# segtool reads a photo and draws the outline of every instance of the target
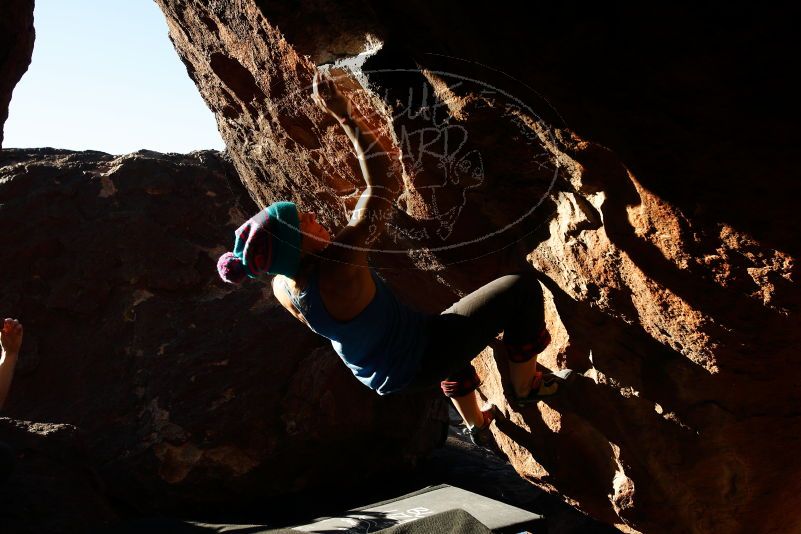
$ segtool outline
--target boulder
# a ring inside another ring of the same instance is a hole
[[[9,466],[11,471],[0,472],[0,510],[2,514],[4,531],[18,533],[59,532],[84,532],[116,521],[119,516],[104,493],[103,483],[93,468],[79,430],[72,425],[56,423],[37,423],[0,417],[0,452],[3,468]]]
[[[295,200],[333,231],[345,223],[346,208],[362,188],[357,163],[340,128],[312,102],[310,86],[314,72],[325,63],[378,134],[402,152],[404,188],[386,236],[372,248],[373,265],[384,270],[397,291],[423,309],[438,311],[462,294],[506,272],[535,266],[547,291],[547,318],[554,342],[540,360],[549,369],[569,367],[576,371],[559,396],[522,411],[510,406],[503,355],[487,350],[476,361],[484,380],[482,392],[508,415],[494,434],[521,476],[625,532],[759,532],[799,530],[801,463],[791,450],[800,429],[797,348],[799,341],[798,241],[792,223],[799,184],[791,170],[790,112],[798,106],[783,51],[790,46],[790,19],[777,8],[750,7],[723,13],[712,7],[643,6],[626,12],[603,6],[534,7],[533,11],[449,2],[267,2],[244,0],[229,3],[159,0],[177,51],[214,115],[237,170],[259,206],[280,199]]]
[[[446,418],[441,401],[428,395],[390,399],[375,395],[353,378],[326,340],[310,332],[275,301],[267,281],[251,281],[238,289],[219,280],[215,261],[233,242],[233,231],[257,210],[229,162],[219,152],[205,151],[182,155],[143,151],[123,156],[49,149],[5,149],[0,156],[0,216],[3,283],[0,287],[0,315],[19,317],[27,329],[16,376],[6,408],[11,419],[70,425],[80,431],[87,462],[102,483],[103,496],[127,513],[153,515],[173,509],[211,511],[313,487],[354,485],[371,476],[407,468],[441,441]]]

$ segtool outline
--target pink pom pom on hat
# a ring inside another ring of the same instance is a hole
[[[218,272],[220,276],[225,282],[233,284],[240,284],[247,277],[247,273],[241,260],[231,252],[227,252],[219,258],[217,265]]]
[[[299,216],[297,207],[293,202],[280,201],[274,203],[252,217],[235,231],[234,252],[226,252],[219,259],[217,265],[219,275],[226,282],[239,285],[246,277],[255,278],[263,274],[280,274],[291,277],[296,273],[299,266],[301,253],[301,237]]]

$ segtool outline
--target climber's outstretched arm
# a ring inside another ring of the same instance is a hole
[[[331,269],[338,271],[335,276],[344,278],[365,276],[368,251],[383,232],[394,209],[393,205],[403,187],[400,172],[399,151],[381,142],[373,133],[364,119],[353,110],[349,100],[340,93],[331,79],[318,74],[315,78],[315,98],[330,114],[336,118],[353,145],[366,186],[357,203],[347,225],[337,234],[327,252],[327,256],[332,260]]]
[[[0,357],[0,408],[2,408],[8,395],[23,336],[23,327],[16,319],[6,318],[0,326],[0,347],[2,350]]]

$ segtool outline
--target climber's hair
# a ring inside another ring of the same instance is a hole
[[[293,278],[294,284],[294,288],[289,288],[294,297],[298,297],[300,292],[306,288],[309,277],[314,270],[318,266],[320,258],[312,254],[308,254],[301,258],[300,264],[297,273]]]

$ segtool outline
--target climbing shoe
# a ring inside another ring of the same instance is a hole
[[[476,426],[472,427],[465,427],[462,432],[475,445],[489,452],[497,455],[501,454],[494,437],[490,428],[491,423],[498,417],[498,408],[491,404],[488,410],[482,412],[484,419],[484,424],[480,427]]]
[[[540,370],[536,372],[532,383],[532,388],[529,394],[525,397],[516,397],[515,401],[518,408],[523,408],[534,404],[544,397],[552,396],[558,392],[561,383],[565,381],[573,371],[569,369],[565,369],[552,373],[543,374]]]

